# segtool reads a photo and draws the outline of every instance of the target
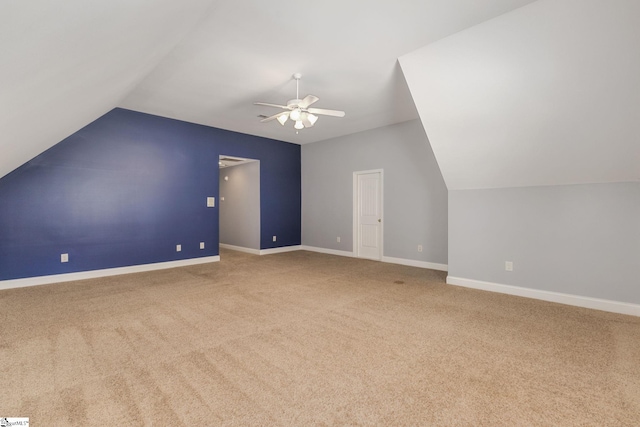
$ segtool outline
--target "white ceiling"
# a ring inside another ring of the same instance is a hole
[[[0,5],[0,177],[3,176],[117,106],[172,49],[209,9],[209,0],[115,0],[103,1],[69,0],[54,2],[47,0],[3,0]]]
[[[546,185],[640,181],[640,0],[540,0],[419,49],[400,58],[403,71],[449,190]]]
[[[45,0],[5,0],[0,3],[0,153],[0,178],[116,106],[296,143],[309,143],[407,120],[418,117],[396,58],[444,37],[524,5],[533,0],[433,0],[281,2],[256,0],[217,1],[209,0],[67,0],[58,3]],[[316,107],[345,110],[346,118],[321,117],[315,127],[296,134],[291,126],[282,127],[276,122],[260,124],[257,115],[276,113],[271,108],[254,106],[253,101],[283,103],[296,93],[292,73],[302,72],[301,95],[311,93],[320,97]]]

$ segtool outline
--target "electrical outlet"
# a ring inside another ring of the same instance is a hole
[[[61,255],[61,263],[65,263],[69,261],[69,257],[68,253],[64,253],[62,254]]]
[[[207,197],[207,207],[215,207],[215,197]]]
[[[422,245],[418,245],[417,250],[419,251],[417,252],[421,252],[423,251],[423,247]]]
[[[205,244],[204,242],[200,242],[200,249],[204,249],[205,248]]]
[[[507,261],[505,263],[505,271],[513,271],[513,262]]]
[[[339,235],[337,238],[337,242],[340,243],[341,242],[341,238]]]
[[[177,245],[176,246],[176,252],[180,252],[181,250],[181,245],[179,244]]]
[[[276,238],[275,234],[272,238],[272,241],[275,242],[276,242]]]

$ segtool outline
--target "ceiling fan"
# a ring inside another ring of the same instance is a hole
[[[261,122],[268,122],[276,119],[283,127],[289,118],[295,122],[294,127],[296,131],[313,126],[318,119],[318,115],[324,115],[336,117],[345,117],[345,111],[332,110],[315,108],[309,107],[320,99],[313,95],[308,95],[302,99],[299,98],[299,81],[302,77],[300,73],[297,73],[292,75],[296,82],[296,98],[291,100],[287,101],[287,105],[282,105],[259,102],[255,102],[254,105],[274,107],[283,109],[284,111],[262,119]]]

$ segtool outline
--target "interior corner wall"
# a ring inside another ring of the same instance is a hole
[[[302,145],[302,180],[303,196],[302,225],[303,245],[332,250],[353,252],[353,172],[376,169],[384,169],[384,256],[447,265],[447,190],[423,128],[419,120],[408,121],[317,143]],[[417,252],[418,245],[423,245],[423,252]]]
[[[117,108],[113,110],[7,175],[0,179],[0,281],[199,258],[218,255],[219,231],[219,173],[218,162],[220,154],[260,160],[260,190],[261,194],[260,249],[301,245],[301,178],[300,145],[287,143]],[[216,208],[206,207],[207,197],[216,197]],[[69,262],[61,263],[62,253],[69,253]],[[272,242],[271,235],[278,235],[278,242]],[[205,242],[205,249],[200,249],[199,242]],[[178,244],[182,246],[181,252],[175,251]]]
[[[640,182],[595,184],[472,190],[449,191],[449,275],[454,277],[635,304],[640,304]],[[512,272],[505,271],[505,261],[512,261],[514,267]]]
[[[221,168],[219,173],[220,179],[220,214],[219,219],[220,243],[251,249],[260,250],[260,163],[256,161],[229,167]]]

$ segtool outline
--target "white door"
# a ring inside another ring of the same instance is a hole
[[[357,257],[380,260],[382,256],[382,171],[368,171],[354,173],[354,208],[355,252]]]

